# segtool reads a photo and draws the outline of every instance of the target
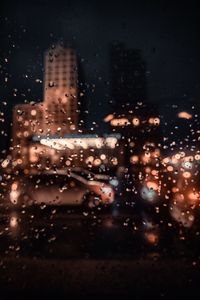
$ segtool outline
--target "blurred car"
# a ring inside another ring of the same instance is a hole
[[[78,206],[83,205],[91,208],[101,204],[102,205],[112,204],[115,199],[115,189],[110,177],[104,174],[102,178],[101,175],[94,174],[85,170],[78,169],[76,170],[66,172],[60,171],[53,173],[48,172],[41,175],[17,176],[12,176],[10,175],[4,188],[5,191],[4,196],[5,203],[9,206],[13,206],[18,207],[23,205],[27,206],[34,205],[65,205]]]

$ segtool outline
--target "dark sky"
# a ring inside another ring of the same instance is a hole
[[[88,85],[87,104],[90,111],[97,112],[100,119],[108,107],[107,101],[109,92],[109,45],[114,41],[122,41],[127,47],[141,49],[147,68],[147,88],[149,101],[157,101],[161,104],[169,102],[194,99],[199,102],[200,92],[199,72],[200,68],[200,12],[197,5],[198,1],[135,1],[86,1],[80,0],[66,1],[18,1],[1,1],[0,8],[0,34],[1,46],[0,50],[1,68],[1,83],[0,91],[1,102],[7,100],[8,104],[4,110],[9,118],[12,105],[27,100],[42,100],[42,84],[34,82],[37,78],[42,79],[43,52],[53,43],[61,38],[73,44],[82,59],[82,65],[85,75],[85,80]],[[17,90],[14,97],[14,88]],[[5,77],[9,79],[5,82]]]

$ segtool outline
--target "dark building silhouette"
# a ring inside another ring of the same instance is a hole
[[[111,98],[113,103],[112,112],[111,114],[107,115],[104,121],[110,123],[110,131],[116,133],[120,133],[122,137],[122,142],[125,147],[124,155],[125,157],[125,164],[127,167],[136,166],[134,159],[138,160],[139,165],[143,165],[144,156],[146,151],[152,152],[152,158],[155,152],[160,155],[160,148],[162,137],[161,119],[159,113],[159,107],[158,103],[152,102],[147,102],[146,73],[146,66],[144,61],[141,56],[141,51],[137,49],[127,49],[123,43],[116,43],[111,46]]]
[[[121,108],[135,104],[139,101],[145,102],[146,98],[146,83],[145,64],[141,57],[141,51],[137,49],[127,49],[123,43],[112,43],[110,54],[111,58],[111,97],[114,105],[114,109],[119,112]]]

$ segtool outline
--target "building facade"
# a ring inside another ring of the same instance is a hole
[[[44,129],[47,134],[50,129],[51,134],[64,134],[72,132],[77,132],[79,118],[78,101],[77,97],[78,95],[78,81],[77,58],[75,50],[70,48],[64,48],[59,45],[58,46],[50,48],[45,54],[44,90]]]
[[[75,50],[71,48],[66,48],[60,45],[56,45],[47,50],[44,57],[44,101],[40,103],[20,104],[15,106],[13,112],[12,145],[12,154],[14,167],[20,168],[25,170],[29,170],[32,164],[38,162],[38,153],[43,153],[48,158],[53,150],[43,145],[36,145],[33,140],[33,137],[47,136],[56,136],[63,137],[65,134],[76,133],[78,129],[79,116],[78,103],[78,91],[77,76],[78,72],[77,67],[77,58]]]

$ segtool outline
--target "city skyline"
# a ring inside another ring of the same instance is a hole
[[[142,57],[146,64],[147,86],[147,97],[149,102],[158,102],[162,113],[167,114],[166,104],[179,104],[183,109],[193,101],[198,102],[200,95],[198,75],[199,65],[199,25],[198,8],[192,0],[188,6],[185,2],[180,5],[166,1],[151,3],[145,0],[137,2],[128,0],[126,4],[101,1],[83,3],[79,0],[71,1],[59,1],[59,5],[52,1],[44,1],[40,4],[33,1],[26,2],[21,0],[17,3],[13,2],[11,6],[7,1],[1,1],[1,16],[0,21],[2,28],[1,33],[1,77],[2,83],[0,90],[2,102],[7,102],[6,106],[2,105],[2,109],[6,116],[4,123],[0,123],[3,140],[1,150],[9,148],[9,126],[12,120],[11,113],[14,104],[33,101],[39,102],[42,100],[43,60],[43,54],[50,44],[54,44],[60,39],[68,41],[76,48],[84,72],[85,92],[85,98],[87,98],[87,106],[83,111],[89,111],[89,117],[86,125],[89,129],[92,125],[91,111],[94,115],[98,124],[104,117],[103,112],[110,108],[111,91],[110,84],[110,66],[109,49],[113,41],[121,41],[128,48],[141,50]]]
[[[120,134],[98,136],[96,132],[92,130],[85,130],[80,118],[80,108],[78,84],[78,74],[79,72],[75,50],[59,43],[51,46],[45,53],[44,58],[44,79],[43,102],[37,103],[17,104],[13,110],[13,119],[12,138],[11,155],[12,159],[11,166],[8,167],[8,172],[12,172],[12,168],[15,170],[21,170],[25,175],[51,171],[56,168],[63,169],[66,167],[75,167],[83,165],[88,166],[88,165],[97,167],[103,164],[117,166],[119,158],[112,155],[121,147],[118,144]]]
[[[78,61],[75,50],[71,47],[67,47],[62,43],[57,43],[45,51],[44,60],[43,101],[39,103],[35,102],[23,104],[19,104],[14,107],[12,137],[12,154],[15,159],[14,165],[22,168],[36,164],[40,161],[45,161],[44,156],[46,156],[46,160],[50,159],[50,165],[54,164],[52,158],[55,154],[55,164],[62,166],[61,159],[63,163],[67,160],[69,166],[74,164],[68,160],[66,156],[77,154],[76,149],[73,144],[76,138],[81,141],[77,147],[90,150],[91,139],[98,139],[92,144],[99,143],[98,138],[104,138],[106,131],[99,135],[95,128],[95,126],[89,130],[84,126],[88,119],[82,120],[80,117],[82,112],[81,108],[82,104],[80,85],[78,80],[79,76]],[[161,127],[158,105],[149,104],[146,98],[146,82],[145,65],[138,50],[128,49],[121,43],[114,43],[111,52],[111,64],[112,68],[111,76],[112,96],[113,102],[111,107],[113,114],[108,114],[110,110],[104,112],[104,122],[111,125],[107,131],[124,136],[137,139],[138,150],[135,153],[142,151],[143,145],[152,143],[155,145],[162,144],[161,131],[153,128]],[[79,161],[90,161],[89,156],[94,162],[96,157],[88,155],[86,150]],[[62,143],[57,140],[47,141],[56,138],[63,138]],[[101,160],[98,156],[96,166],[101,165]],[[64,138],[70,139],[71,134],[71,142],[64,141]],[[41,152],[44,158],[39,159]],[[64,153],[58,154],[57,149]],[[115,161],[118,159],[116,154]],[[152,135],[152,131],[156,132]]]

